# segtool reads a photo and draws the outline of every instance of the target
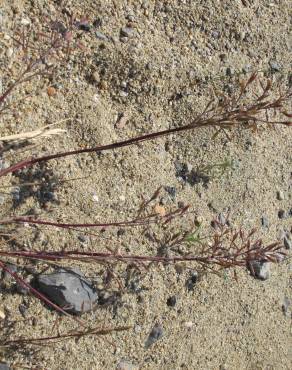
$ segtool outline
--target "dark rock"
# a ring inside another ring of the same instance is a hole
[[[13,278],[7,271],[3,271],[2,273],[2,277],[3,281],[8,282],[10,282]],[[12,273],[17,273],[18,269],[18,267],[17,266],[13,264],[7,263],[6,266]]]
[[[207,174],[202,173],[198,170],[193,169],[188,163],[185,163],[175,162],[176,174],[176,176],[180,178],[192,186],[201,183],[206,186],[210,180],[210,178]]]
[[[260,280],[267,280],[270,276],[270,264],[269,262],[261,261],[253,261],[248,264],[248,268],[252,276]]]
[[[227,67],[226,70],[226,75],[230,77],[232,77],[235,73],[233,68],[231,67]]]
[[[161,325],[157,323],[156,323],[152,329],[145,343],[145,348],[147,349],[160,339],[163,335],[163,329]]]
[[[78,29],[86,32],[89,32],[91,28],[87,21],[83,21],[81,22],[77,22]]]
[[[176,300],[177,302],[176,296],[170,296],[167,300],[167,306],[172,307],[174,307],[176,304]]]
[[[81,243],[86,243],[87,241],[87,240],[86,236],[85,236],[81,234],[77,236],[79,237],[78,238]]]
[[[282,310],[285,316],[288,316],[288,312],[291,305],[291,301],[286,297],[285,296],[283,302],[282,306]]]
[[[51,301],[67,311],[74,314],[81,314],[91,310],[97,304],[98,298],[98,294],[92,285],[78,272],[61,269],[53,273],[45,275],[45,274],[37,276],[35,283],[40,292],[47,296]]]
[[[278,218],[280,219],[284,219],[286,215],[284,209],[283,211],[282,209],[278,211]]]
[[[195,286],[198,281],[198,274],[195,270],[195,273],[194,271],[188,279],[187,279],[186,283],[186,287],[188,291],[193,291]]]
[[[25,317],[26,319],[27,313],[28,306],[24,304],[20,304],[18,307],[19,311],[24,319]]]
[[[93,26],[97,28],[102,26],[102,22],[103,23],[101,18],[98,18],[93,21]]]

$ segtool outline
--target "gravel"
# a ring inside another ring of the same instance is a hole
[[[40,292],[47,296],[52,302],[63,308],[65,307],[69,313],[80,314],[92,310],[98,300],[98,294],[91,284],[84,277],[80,272],[60,269],[50,274],[43,274],[36,277],[36,285]]]

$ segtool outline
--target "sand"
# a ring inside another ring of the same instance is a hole
[[[215,90],[232,92],[237,86],[238,74],[244,79],[247,72],[259,69],[274,80],[286,84],[291,64],[289,48],[289,1],[92,1],[11,1],[1,0],[1,35],[11,34],[16,25],[28,21],[35,25],[64,16],[64,8],[78,18],[87,17],[89,24],[95,23],[90,32],[78,31],[85,49],[75,50],[69,64],[60,67],[51,80],[41,79],[25,85],[15,93],[15,98],[32,93],[31,97],[17,105],[16,109],[0,117],[1,137],[35,130],[52,123],[61,122],[54,127],[66,130],[61,135],[35,141],[38,145],[23,153],[17,147],[3,156],[10,163],[26,157],[109,143],[146,133],[186,124],[201,111]],[[112,221],[129,219],[135,216],[143,199],[149,199],[158,187],[175,187],[176,193],[173,199],[164,189],[154,205],[159,202],[169,211],[181,204],[189,204],[193,213],[176,221],[167,228],[157,225],[147,232],[142,228],[107,229],[92,236],[45,227],[21,227],[16,230],[19,245],[26,248],[57,250],[66,246],[74,249],[102,251],[107,247],[130,253],[155,255],[170,235],[192,226],[195,220],[200,220],[203,234],[211,232],[210,223],[217,214],[230,212],[231,225],[248,229],[255,227],[266,244],[277,240],[283,231],[291,232],[292,217],[278,218],[279,209],[288,213],[292,206],[292,130],[282,127],[275,130],[266,130],[256,135],[248,131],[235,130],[230,141],[222,133],[213,141],[214,129],[203,129],[163,138],[99,155],[87,154],[49,162],[41,175],[29,171],[24,177],[9,176],[2,179],[3,185],[19,186],[21,182],[45,176],[45,181],[55,176],[62,179],[83,178],[58,185],[53,190],[54,198],[44,204],[36,193],[24,195],[20,204],[14,204],[8,190],[1,207],[2,218],[31,211],[44,219],[72,222]],[[202,273],[195,264],[176,269],[173,265],[160,265],[131,274],[123,267],[115,267],[117,278],[112,280],[110,291],[120,292],[119,284],[129,282],[120,298],[113,303],[82,316],[92,327],[109,328],[131,326],[129,330],[113,333],[106,336],[86,336],[77,341],[73,339],[54,344],[1,350],[2,359],[14,368],[29,369],[198,369],[290,369],[292,364],[291,341],[291,305],[285,315],[282,308],[285,300],[292,300],[291,263],[289,259],[271,267],[271,277],[264,281],[254,279],[246,268],[237,269],[237,280],[231,270],[220,276]],[[77,327],[75,321],[64,317],[56,322],[57,314],[43,306],[35,297],[0,290],[0,307],[14,325],[11,336],[42,336],[60,333]],[[237,164],[222,175],[212,177],[206,186],[201,184],[190,185],[177,176],[178,164],[187,164],[189,169],[223,162],[227,158]],[[5,82],[15,72],[12,55],[6,50],[11,47],[11,39],[3,38],[0,42],[1,79]],[[100,284],[106,266],[77,265],[87,277]],[[147,350],[145,344],[149,333],[156,323],[163,328],[163,336]],[[199,271],[200,278],[191,291],[186,288],[186,282],[194,271]],[[174,308],[166,304],[170,296],[176,296]],[[269,227],[262,227],[262,216],[269,221]],[[20,304],[26,306],[25,317],[20,314]],[[55,90],[48,94],[47,86],[53,86]],[[121,28],[130,27],[135,30],[130,32]],[[96,38],[95,31],[103,34]]]

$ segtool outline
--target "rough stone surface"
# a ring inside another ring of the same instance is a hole
[[[80,274],[76,272],[68,270],[62,270],[62,269],[50,274],[46,274],[39,275],[36,279],[36,283],[41,293],[45,295],[54,303],[65,309],[66,307],[66,311],[76,314],[81,314],[91,310],[98,301],[98,294],[88,281]]]
[[[249,269],[252,275],[253,276],[257,279],[262,280],[267,280],[270,276],[270,264],[269,262],[257,261],[252,261],[249,265]]]

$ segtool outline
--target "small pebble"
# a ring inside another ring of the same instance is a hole
[[[29,19],[23,18],[22,18],[20,23],[25,26],[29,25],[31,23]]]
[[[167,306],[172,307],[174,307],[175,306],[177,301],[176,296],[170,296],[167,300]]]
[[[3,310],[1,308],[0,311],[0,319],[3,320],[4,320],[6,316]]]
[[[286,297],[285,296],[282,306],[282,310],[285,316],[287,316],[289,309],[291,305],[291,301]]]
[[[25,318],[27,314],[27,309],[28,309],[27,305],[21,304],[18,306],[19,311],[21,314],[23,318]]]
[[[124,360],[122,360],[118,363],[117,368],[117,370],[134,370],[138,369],[137,366],[128,361]]]
[[[262,227],[265,228],[269,228],[269,220],[266,218],[268,217],[262,216],[261,221]]]
[[[56,95],[56,90],[55,88],[51,86],[52,87],[48,87],[47,89],[47,93],[49,97],[52,97]]]
[[[194,325],[195,324],[191,321],[186,321],[184,324],[185,327],[190,330]]]
[[[284,193],[282,191],[278,191],[277,194],[277,198],[279,201],[284,200],[285,196],[284,198]]]
[[[278,218],[280,219],[284,219],[285,217],[285,211],[281,209],[281,210],[278,211]]]
[[[133,28],[129,27],[126,27],[122,28],[120,32],[121,36],[126,37],[128,38],[133,37],[135,32]]]
[[[8,48],[6,52],[6,56],[9,58],[11,58],[13,54],[13,49],[12,48]]]
[[[87,240],[86,236],[85,236],[81,234],[77,236],[79,237],[78,238],[81,243],[86,243],[87,241]]]
[[[274,60],[270,60],[269,64],[271,68],[272,71],[275,72],[280,72],[282,68],[281,64]]]
[[[161,325],[157,323],[156,323],[152,329],[145,343],[145,348],[147,349],[160,339],[163,335],[163,329]]]
[[[101,82],[100,81],[100,76],[98,72],[96,71],[92,73],[92,80],[97,83]]]
[[[102,41],[106,41],[108,40],[107,36],[100,32],[101,31],[96,31],[95,34],[96,38],[102,40]]]
[[[269,262],[259,261],[253,261],[249,263],[248,267],[253,277],[260,280],[267,280],[270,276],[270,264]]]
[[[6,363],[1,362],[0,365],[0,370],[10,370],[10,368],[8,364]]]
[[[287,250],[291,250],[292,248],[292,241],[289,235],[286,235],[283,240],[284,246]]]
[[[164,217],[166,215],[166,211],[164,207],[158,204],[156,204],[154,208],[154,212],[158,215],[162,217]]]
[[[186,287],[189,292],[194,290],[194,288],[196,284],[198,281],[198,274],[195,270],[195,273],[194,271],[188,279],[187,279],[186,283]]]
[[[233,68],[229,67],[227,67],[226,70],[226,75],[230,77],[232,77],[235,73]]]
[[[174,200],[176,196],[176,188],[171,186],[165,186],[164,188],[166,191],[170,196],[172,200]]]

